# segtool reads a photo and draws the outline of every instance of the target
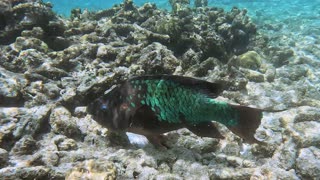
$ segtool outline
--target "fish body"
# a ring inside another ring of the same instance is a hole
[[[263,112],[259,109],[237,105],[233,105],[215,99],[222,91],[222,85],[218,83],[213,83],[189,77],[169,75],[155,75],[153,76],[141,76],[132,78],[117,86],[88,105],[88,113],[92,114],[94,120],[113,131],[126,131],[144,135],[155,145],[161,145],[159,138],[161,134],[174,130],[186,127],[195,134],[202,137],[224,138],[211,121],[215,121],[224,125],[237,135],[241,137],[248,143],[262,143],[255,139],[253,135],[260,124]]]

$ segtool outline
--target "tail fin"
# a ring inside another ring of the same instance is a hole
[[[263,145],[264,143],[255,139],[254,135],[256,130],[259,126],[261,122],[262,116],[262,110],[239,105],[229,105],[233,108],[239,113],[239,120],[238,118],[239,123],[237,125],[233,126],[228,126],[228,129],[232,131],[235,134],[239,136],[244,139],[245,142],[250,143],[250,144],[255,143]]]

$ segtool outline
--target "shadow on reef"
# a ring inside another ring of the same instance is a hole
[[[130,143],[126,134],[124,133],[108,133],[108,134],[105,140],[108,142],[110,147],[115,147],[116,149],[120,149],[137,150],[141,149],[147,154],[157,159],[161,156],[171,156],[166,158],[172,158],[172,161],[179,159],[182,159],[186,161],[193,162],[198,161],[194,157],[190,157],[190,155],[203,154],[209,153],[210,154],[216,152],[220,147],[219,143],[219,139],[209,138],[204,138],[203,143],[199,145],[189,140],[189,142],[182,136],[193,134],[186,129],[182,130],[184,135],[182,135],[177,132],[173,131],[167,134],[164,138],[165,139],[164,143],[166,147],[157,147],[153,145],[147,141],[143,145],[131,144]],[[197,136],[193,135],[195,141],[199,141]],[[238,153],[236,152],[228,152],[231,153]],[[137,138],[142,138],[140,137],[134,137]]]

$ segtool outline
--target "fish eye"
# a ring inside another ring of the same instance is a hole
[[[108,101],[103,100],[99,100],[99,105],[100,105],[99,109],[103,111],[106,111],[108,108],[108,103],[109,105]]]
[[[103,103],[100,107],[100,109],[104,111],[108,109],[108,108],[107,104]]]

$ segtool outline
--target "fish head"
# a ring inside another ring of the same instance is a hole
[[[117,131],[122,129],[121,122],[122,120],[120,115],[119,114],[119,107],[121,103],[118,98],[120,94],[120,92],[117,87],[107,93],[96,99],[87,106],[87,113],[91,114],[93,119],[101,125],[111,130]]]

